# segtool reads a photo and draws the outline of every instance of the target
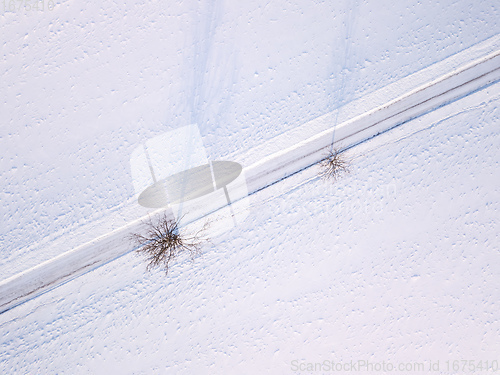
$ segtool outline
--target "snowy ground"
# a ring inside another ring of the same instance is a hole
[[[31,11],[21,9],[0,13],[0,57],[0,172],[2,209],[0,213],[0,278],[4,279],[127,223],[129,219],[143,216],[145,211],[131,205],[134,193],[128,164],[131,152],[140,142],[173,128],[192,123],[199,125],[210,159],[228,159],[260,147],[264,143],[340,106],[385,86],[500,32],[500,9],[495,2],[445,1],[344,1],[331,2],[276,1],[210,2],[181,1],[140,3],[134,2],[59,1],[53,10]]]
[[[446,373],[446,360],[500,361],[499,282],[499,205],[500,145],[499,118],[500,88],[498,83],[353,148],[353,173],[332,186],[316,177],[315,166],[251,196],[251,212],[243,224],[214,240],[196,263],[179,262],[166,279],[160,271],[145,275],[142,261],[131,253],[0,315],[0,374],[153,374],[292,374],[309,362],[365,360],[375,363],[440,363],[440,373]],[[179,126],[197,122],[210,159],[260,160],[279,136],[286,137],[309,121],[343,106],[337,121],[360,110],[354,101],[499,33],[500,8],[494,1],[342,1],[328,2],[279,1],[213,2],[58,2],[54,10],[0,12],[0,187],[0,280],[109,232],[148,212],[136,205],[129,165],[130,153],[140,142]]]
[[[141,260],[131,253],[1,315],[0,320],[1,350],[0,373],[121,374],[293,374],[296,365],[327,360],[342,362],[365,360],[374,363],[440,363],[440,373],[446,373],[446,360],[500,360],[499,282],[500,240],[498,231],[499,211],[500,138],[499,123],[500,86],[499,82],[351,149],[352,173],[334,185],[317,178],[315,166],[252,196],[252,210],[247,220],[235,230],[213,240],[213,245],[205,248],[205,255],[194,263],[178,263],[166,279],[160,271],[145,275]]]

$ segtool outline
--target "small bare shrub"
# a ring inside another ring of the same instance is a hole
[[[328,155],[319,163],[321,170],[320,175],[325,178],[330,179],[334,181],[338,180],[342,175],[350,172],[349,166],[350,162],[342,152],[337,149],[334,149],[329,151]]]
[[[195,257],[201,254],[202,244],[208,240],[202,237],[202,232],[206,229],[207,225],[192,235],[182,232],[179,227],[179,221],[168,217],[165,214],[155,222],[150,219],[145,223],[147,228],[145,235],[139,234],[132,234],[131,239],[140,247],[135,251],[139,254],[145,256],[147,263],[147,270],[150,271],[154,268],[159,267],[163,268],[167,275],[173,261],[180,255],[184,253],[188,254],[193,262]]]

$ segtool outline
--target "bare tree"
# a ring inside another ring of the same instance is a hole
[[[154,268],[159,267],[163,268],[167,275],[173,261],[182,253],[187,253],[193,262],[195,257],[201,254],[202,244],[208,240],[201,235],[206,230],[207,224],[201,229],[194,234],[187,234],[179,228],[179,220],[167,217],[164,213],[155,223],[150,219],[146,223],[146,231],[145,235],[133,233],[130,238],[140,247],[135,251],[145,257],[147,262],[147,270],[150,271]]]
[[[334,181],[338,180],[343,174],[350,172],[349,166],[351,161],[338,149],[332,149],[323,160],[319,163],[321,170],[320,175],[325,178],[330,179]]]

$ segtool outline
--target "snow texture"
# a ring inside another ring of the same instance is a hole
[[[147,275],[142,259],[130,253],[0,315],[0,374],[164,374],[293,374],[293,363],[362,360],[398,363],[440,361],[443,374],[445,360],[500,360],[499,281],[500,244],[499,219],[500,132],[499,127],[500,83],[496,83],[348,150],[353,160],[351,174],[333,185],[318,178],[315,166],[252,195],[250,214],[242,224],[214,239],[193,265],[187,259],[177,263],[167,279],[160,270]],[[0,97],[0,172],[2,207],[0,221],[0,281],[152,212],[137,205],[128,161],[139,144],[171,129],[197,123],[210,160],[237,160],[242,154],[259,160],[268,155],[264,145],[325,114],[337,110],[450,56],[500,33],[500,8],[495,1],[344,1],[329,2],[265,1],[80,2],[60,1],[52,10],[1,12]],[[330,126],[347,114],[338,111]]]
[[[175,205],[173,196],[186,193],[183,183],[176,189],[177,179],[167,183],[169,187],[168,198],[161,181],[142,193],[143,188],[154,183],[156,178],[164,178],[187,167],[208,162],[198,127],[193,125],[179,128],[151,139],[133,151],[130,162],[136,195],[142,194],[138,203],[147,207],[163,207],[169,198],[172,204],[165,212],[154,213],[159,216],[166,215],[180,219],[183,226],[188,223],[196,224],[197,219],[210,222],[210,235],[217,236],[223,231],[229,230],[248,215],[248,193],[254,193],[322,160],[328,148],[346,149],[474,91],[500,79],[500,34],[393,84],[398,88],[387,87],[375,92],[389,97],[383,104],[315,135],[283,149],[283,142],[280,150],[251,165],[234,181],[220,190],[213,191],[212,175],[207,174],[196,177],[204,194],[190,193],[200,197]],[[126,226],[66,252],[0,282],[0,313],[42,293],[49,289],[133,250],[132,244],[126,243],[131,233],[140,233],[141,220],[134,220]],[[284,134],[289,144],[297,135],[306,136],[305,129],[318,128],[317,124],[330,124],[329,119],[345,109],[341,107],[336,111],[325,115],[294,129],[294,135]],[[366,102],[371,102],[372,95],[353,102],[366,109]],[[266,144],[269,152],[281,141],[276,138]],[[430,77],[435,77],[436,71],[443,71],[447,65],[449,72],[429,81]],[[138,185],[138,169],[145,182]],[[398,96],[397,92],[406,89],[410,91]],[[456,65],[464,60],[469,62],[464,65]],[[226,205],[232,201],[231,207]]]
[[[418,1],[394,2],[388,1],[358,1],[311,2],[292,1],[262,2],[196,1],[159,2],[58,2],[54,10],[5,12],[1,14],[2,40],[0,111],[0,172],[2,208],[0,222],[0,277],[4,279],[120,227],[149,212],[133,205],[135,198],[128,161],[133,150],[144,141],[164,132],[191,123],[198,123],[210,159],[230,160],[298,126],[499,33],[500,10],[495,1]]]
[[[176,265],[167,279],[161,271],[145,275],[142,261],[131,253],[0,315],[1,351],[0,369],[1,373],[136,374],[166,373],[185,374],[293,374],[293,360],[302,362],[366,360],[374,362],[411,363],[464,359],[498,360],[500,325],[498,314],[500,241],[497,225],[500,213],[498,178],[500,172],[499,131],[500,82],[350,149],[352,173],[334,185],[319,178],[314,166],[252,196],[252,212],[244,223],[216,240],[193,265],[187,260]]]

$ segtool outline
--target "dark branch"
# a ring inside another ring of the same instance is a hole
[[[179,228],[179,220],[174,220],[164,215],[154,222],[150,219],[146,223],[147,229],[145,235],[137,234],[132,234],[131,238],[136,244],[140,246],[136,251],[146,258],[147,266],[147,270],[150,271],[154,268],[158,267],[162,267],[167,275],[173,261],[182,253],[188,253],[192,261],[197,256],[201,254],[202,243],[207,240],[201,237],[202,232],[206,229],[206,225],[192,236],[181,232]]]
[[[319,164],[322,169],[320,174],[321,176],[335,181],[339,179],[341,175],[345,174],[350,172],[349,166],[350,162],[339,150],[333,148],[328,154]]]

